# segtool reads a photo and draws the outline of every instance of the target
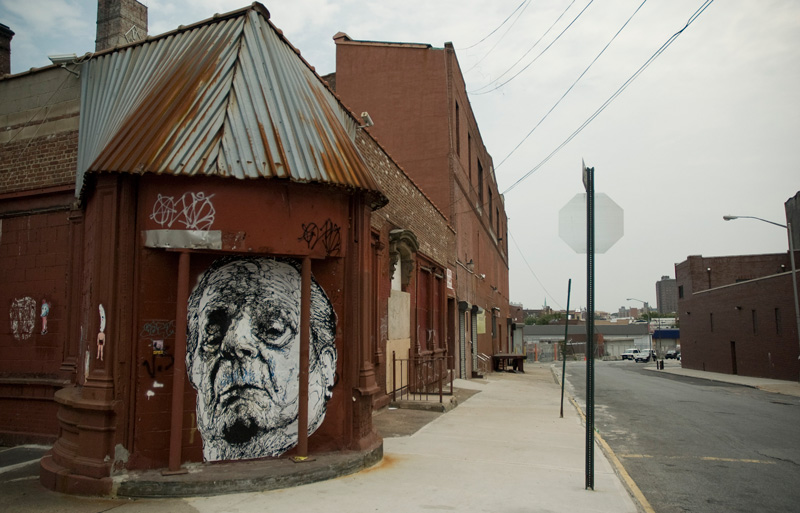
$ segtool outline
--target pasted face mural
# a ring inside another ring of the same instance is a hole
[[[298,436],[300,308],[301,278],[297,261],[257,258],[224,258],[213,263],[201,277],[189,300],[186,364],[190,380],[197,391],[197,425],[202,437],[204,458],[208,461],[256,458],[280,455],[297,444]],[[337,358],[335,344],[336,318],[331,303],[323,290],[312,276],[311,299],[311,340],[309,358],[309,434],[313,433],[323,422],[327,402],[332,396]]]

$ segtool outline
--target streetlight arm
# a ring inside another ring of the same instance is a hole
[[[771,221],[761,218],[753,216],[738,216],[726,215],[722,217],[726,221],[734,220],[739,219],[754,219],[781,227],[782,228],[787,229],[787,226],[776,222]]]

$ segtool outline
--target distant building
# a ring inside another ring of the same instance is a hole
[[[667,314],[677,312],[678,306],[678,302],[677,281],[667,276],[662,276],[660,281],[656,282],[657,309],[660,314]]]
[[[795,321],[790,259],[788,253],[719,257],[689,256],[687,260],[675,265],[681,333],[682,365],[688,368],[723,373],[797,381],[799,372],[797,325]],[[800,260],[800,253],[796,252],[795,258]]]
[[[524,326],[523,335],[525,346],[530,358],[545,362],[559,359],[559,345],[567,334],[567,358],[574,356],[584,356],[586,349],[586,324],[576,325],[570,324],[568,331],[565,325],[538,325]],[[619,359],[624,351],[630,348],[649,349],[651,342],[646,323],[619,325],[611,324],[595,325],[595,358]]]

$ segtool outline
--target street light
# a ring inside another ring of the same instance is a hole
[[[798,293],[796,269],[794,255],[794,249],[791,223],[787,222],[787,225],[785,225],[757,217],[753,216],[738,216],[726,215],[722,218],[727,221],[743,218],[750,219],[754,219],[781,227],[787,230],[789,242],[789,251],[791,267],[795,311],[797,328],[798,344],[798,348],[800,351],[800,303],[798,300]]]
[[[650,352],[648,356],[652,355],[652,336],[650,332],[650,320],[649,307],[648,303],[642,300],[635,298],[627,298],[626,301],[638,301],[642,303],[645,309],[645,313],[647,316],[647,327],[649,342],[649,346]]]

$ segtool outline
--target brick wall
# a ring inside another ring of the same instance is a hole
[[[55,186],[74,184],[77,159],[78,131],[76,130],[47,136],[27,141],[13,142],[0,147],[0,194],[23,191]]]
[[[694,257],[676,266],[676,280],[679,287],[683,287],[683,297],[679,299],[682,363],[684,367],[707,371],[796,381],[800,372],[798,338],[794,312],[794,303],[790,272],[777,272],[783,264],[788,271],[789,264],[788,254],[712,258]],[[714,286],[714,279],[726,280],[726,285]],[[712,289],[708,287],[708,268],[711,268]]]
[[[56,186],[73,184],[76,172],[80,102],[80,80],[58,66],[0,80],[0,195]]]
[[[395,164],[379,144],[367,134],[359,130],[356,142],[360,151],[382,191],[389,199],[389,204],[373,213],[371,223],[374,230],[382,231],[387,223],[395,227],[414,231],[420,246],[420,252],[443,267],[447,269],[449,251],[454,239],[454,235],[445,217],[399,166]]]
[[[52,441],[58,432],[58,425],[55,413],[57,407],[53,399],[54,392],[69,382],[60,368],[63,360],[63,345],[66,338],[67,293],[66,278],[69,259],[69,237],[68,212],[63,211],[0,219],[0,410],[5,412],[0,418],[0,443]],[[50,305],[46,333],[42,333],[41,300],[45,298]]]

